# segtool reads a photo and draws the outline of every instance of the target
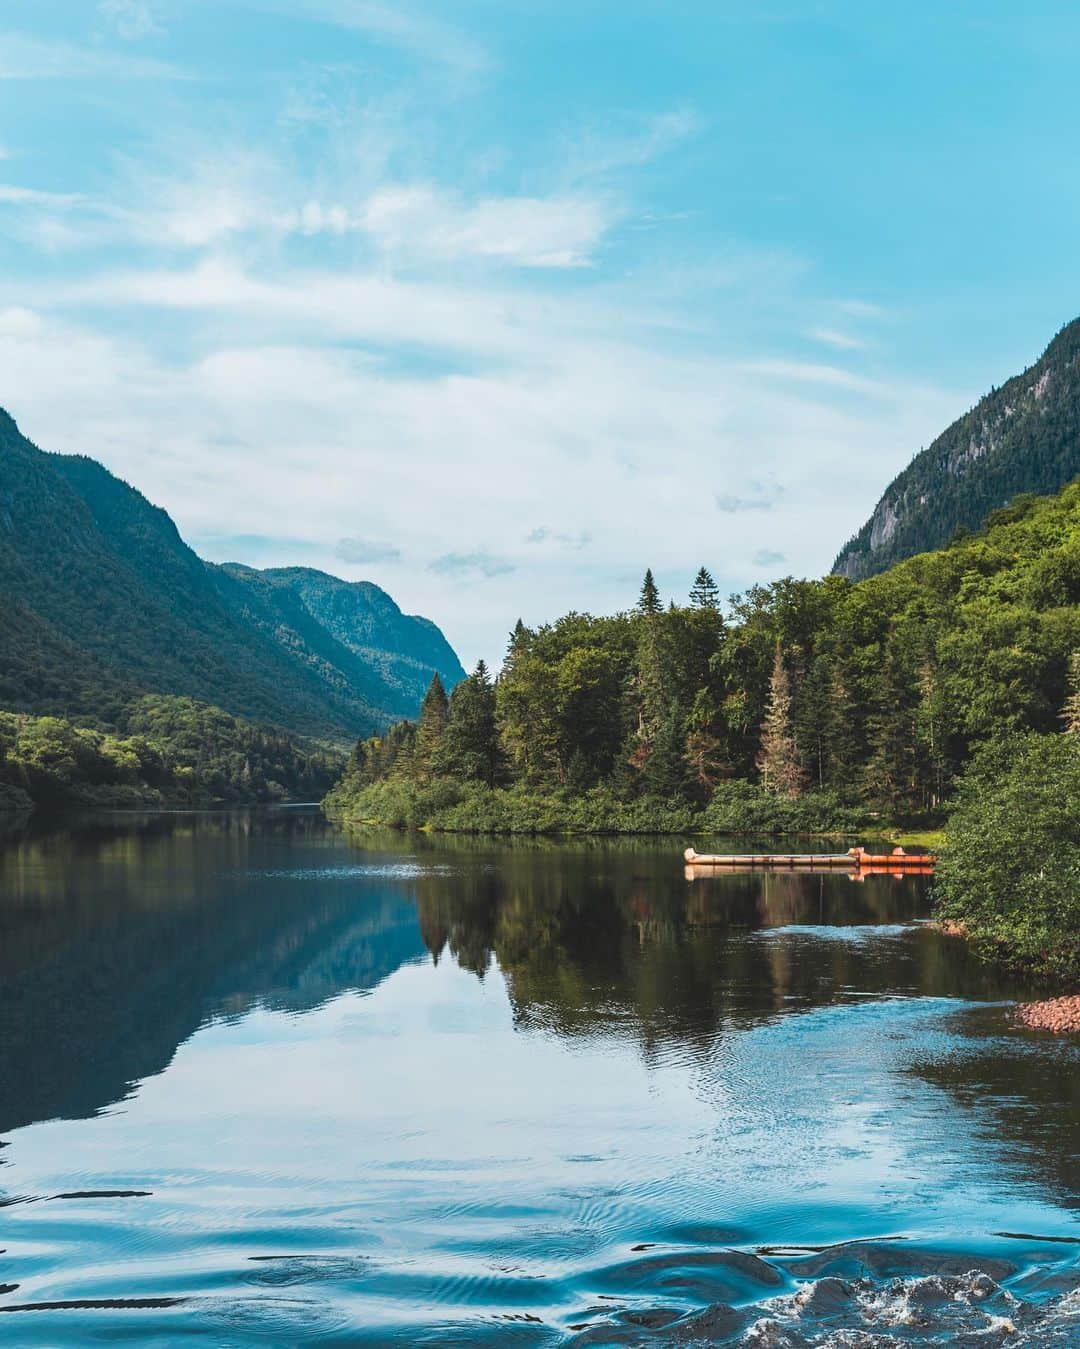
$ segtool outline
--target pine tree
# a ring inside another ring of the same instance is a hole
[[[805,783],[805,774],[792,729],[792,713],[793,697],[791,679],[785,662],[781,644],[777,642],[764,720],[762,724],[757,766],[762,775],[762,784],[766,790],[779,795],[794,797],[800,795]]]
[[[658,590],[650,567],[645,574],[637,605],[639,612],[648,615],[655,615],[661,612],[661,604]]]
[[[719,606],[719,588],[708,570],[703,565],[697,574],[689,596],[691,604],[694,608],[701,609],[717,610]]]
[[[523,654],[527,646],[529,637],[532,635],[519,616],[509,637],[506,657],[504,661],[504,669],[510,669],[517,658]]]
[[[917,725],[920,694],[917,681],[910,668],[900,638],[891,630],[886,640],[879,667],[873,679],[871,705],[867,723],[868,758],[864,769],[867,795],[888,807],[895,817],[917,805]]]
[[[422,702],[419,719],[417,724],[414,757],[415,770],[420,774],[432,773],[438,759],[449,719],[449,702],[439,674],[435,672]]]
[[[349,777],[359,781],[362,777],[367,767],[369,758],[369,743],[362,739],[358,739],[354,746],[347,763],[346,772]]]
[[[480,660],[471,675],[456,686],[449,700],[449,717],[441,758],[448,772],[467,781],[478,781],[492,787],[499,776],[500,759],[496,719],[496,695],[485,662]]]
[[[1067,694],[1062,713],[1066,735],[1080,737],[1080,651],[1074,651],[1070,657],[1068,669]]]

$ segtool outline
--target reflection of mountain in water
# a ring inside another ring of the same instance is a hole
[[[319,815],[284,812],[194,816],[114,817],[112,821],[29,835],[9,835],[0,857],[0,1128],[5,1131],[40,1119],[89,1115],[124,1096],[134,1081],[164,1069],[175,1051],[209,1016],[241,1014],[258,1001],[292,1009],[310,1008],[346,988],[369,989],[403,963],[423,954],[410,893],[398,885],[323,872],[341,839]]]
[[[39,833],[12,832],[0,846],[0,1132],[49,1117],[90,1115],[127,1094],[133,1082],[161,1071],[186,1039],[209,1017],[241,1015],[257,1003],[290,1010],[310,1009],[342,991],[368,989],[426,950],[437,960],[445,951],[483,979],[496,961],[506,981],[517,1026],[576,1037],[614,1030],[637,1039],[647,1059],[666,1047],[706,1063],[718,1039],[781,1015],[869,997],[932,996],[996,999],[1014,992],[954,940],[908,926],[927,912],[924,880],[875,877],[856,885],[845,875],[734,875],[687,883],[675,847],[656,843],[507,844],[358,831],[346,836],[313,812],[123,817]],[[962,1011],[963,1032],[913,1066],[919,1075],[974,1105],[1016,1144],[1018,1164],[1061,1185],[1076,1153],[1076,1057],[1063,1045],[1051,1071],[1029,1035],[1003,1032],[999,1011]],[[831,925],[860,930],[857,941],[830,938]]]

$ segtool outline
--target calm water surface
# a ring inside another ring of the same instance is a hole
[[[1007,1014],[1015,990],[929,926],[921,878],[735,875],[687,881],[678,842],[509,845],[341,831],[312,810],[256,814],[131,816],[13,830],[0,839],[0,1313],[0,1335],[17,1344],[140,1342],[508,1345],[722,1343],[753,1345],[1080,1344],[1077,1044],[1016,1029]]]

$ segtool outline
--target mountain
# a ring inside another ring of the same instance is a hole
[[[312,568],[257,569],[229,563],[214,569],[219,590],[232,611],[276,641],[292,644],[300,633],[313,651],[340,666],[345,660],[360,688],[371,685],[371,697],[396,717],[414,715],[436,670],[447,687],[456,684],[465,675],[454,652],[437,626],[425,618],[404,615],[389,595],[371,582],[349,582]]]
[[[370,583],[351,584],[307,570],[266,572],[205,563],[184,542],[169,515],[91,458],[44,453],[23,436],[10,416],[0,410],[0,705],[20,711],[55,714],[99,725],[124,726],[124,709],[142,693],[184,695],[256,721],[273,723],[301,734],[344,743],[414,712],[434,671],[450,686],[464,676],[459,661],[430,621],[404,615],[390,597]]]
[[[945,546],[958,529],[980,530],[992,512],[1029,493],[1044,495],[1057,492],[1080,472],[1080,318],[1061,330],[1035,364],[983,398],[974,408],[951,425],[890,484],[867,523],[841,550],[832,571],[854,580],[878,573],[906,557]]]

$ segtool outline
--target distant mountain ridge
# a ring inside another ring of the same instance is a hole
[[[388,594],[368,582],[351,583],[304,568],[269,571],[205,562],[184,542],[169,515],[91,458],[42,452],[21,434],[10,415],[0,410],[0,705],[16,710],[55,714],[105,725],[122,721],[122,708],[138,692],[181,694],[220,706],[230,713],[343,743],[415,713],[433,672],[451,686],[465,674],[451,647],[431,621],[404,615]]]
[[[832,570],[854,581],[883,571],[901,559],[945,546],[958,529],[978,530],[991,514],[1023,494],[1054,494],[1080,473],[1080,318],[1063,327],[1035,364],[983,398],[974,408],[951,425],[889,485],[866,524],[840,551]]]

